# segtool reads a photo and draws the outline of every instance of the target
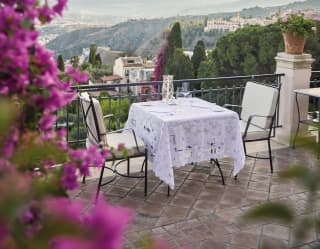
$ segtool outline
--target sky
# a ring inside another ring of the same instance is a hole
[[[180,15],[193,15],[214,13],[218,12],[239,11],[244,8],[259,6],[263,7],[281,5],[297,1],[303,1],[301,0],[218,0],[220,1],[214,0],[69,0],[68,8],[70,12],[76,12],[84,14],[93,14],[124,17],[127,18],[147,18],[166,17]]]

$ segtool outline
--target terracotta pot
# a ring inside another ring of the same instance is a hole
[[[285,46],[285,52],[289,54],[302,54],[304,50],[305,40],[306,42],[306,37],[302,36],[296,36],[292,33],[283,33],[284,42]]]

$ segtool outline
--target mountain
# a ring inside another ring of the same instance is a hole
[[[114,50],[133,52],[142,44],[148,41],[160,31],[168,27],[173,22],[174,18],[169,18],[165,19],[141,20],[132,20],[109,27],[103,27],[85,28],[66,33],[53,40],[46,45],[47,48],[56,51],[56,54],[61,54],[66,58],[70,58],[71,56],[80,54],[83,48],[88,47],[94,43],[102,47],[109,47]]]
[[[163,0],[159,1],[155,0],[119,0],[115,1],[107,0],[71,0],[69,4],[72,11],[77,12],[94,14],[100,14],[124,17],[128,19],[133,18],[152,18],[167,17],[179,15],[201,15],[211,13],[234,11],[239,11],[244,8],[248,8],[258,6],[264,7],[288,4],[294,2],[294,0],[225,0],[221,1],[203,0],[193,1],[195,0]]]
[[[110,27],[99,27],[83,28],[63,34],[58,37],[47,44],[48,49],[56,51],[56,54],[62,54],[66,58],[70,58],[71,56],[80,54],[83,48],[88,47],[93,43],[103,47],[109,47],[113,50],[125,51],[145,56],[155,56],[159,50],[164,41],[163,31],[169,28],[170,24],[179,21],[182,25],[183,47],[188,50],[192,50],[197,41],[201,39],[205,42],[207,48],[213,48],[216,40],[221,34],[214,32],[204,33],[203,31],[205,18],[221,17],[228,18],[236,15],[236,12],[225,12],[223,13],[215,13],[205,16],[195,16],[173,17],[167,18],[130,20]],[[308,0],[303,2],[296,2],[281,6],[267,7],[256,7],[244,9],[239,13],[244,17],[268,16],[280,10],[283,11],[290,8],[294,10],[312,8],[320,9],[320,0]],[[243,2],[243,0],[234,1],[234,4]],[[256,0],[246,0],[250,3],[256,2]],[[257,0],[258,3],[263,0]]]

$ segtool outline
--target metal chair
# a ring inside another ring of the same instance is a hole
[[[111,132],[107,132],[104,121],[105,119],[113,117],[112,115],[103,116],[102,108],[99,101],[85,92],[79,94],[80,103],[83,113],[84,122],[87,130],[86,146],[87,148],[93,145],[98,145],[100,148],[107,147],[113,152],[106,158],[106,162],[112,162],[111,167],[107,167],[105,162],[101,169],[96,196],[97,198],[101,187],[113,181],[116,175],[131,178],[145,178],[144,190],[144,194],[147,195],[147,180],[148,154],[146,149],[142,140],[136,137],[134,130],[130,129],[121,129]],[[144,176],[136,176],[130,175],[130,158],[145,157],[141,169],[142,173],[144,168]],[[114,173],[114,177],[109,182],[102,183],[103,173],[104,175],[104,169],[109,169]],[[127,175],[118,172],[117,168],[122,162],[127,162]],[[128,152],[125,157],[122,152],[116,150],[119,144],[124,144],[124,145]],[[83,184],[85,181],[85,177],[83,177]]]
[[[276,115],[276,111],[279,104],[279,95],[280,87],[273,87],[264,85],[257,83],[251,82],[247,82],[245,88],[241,106],[235,105],[226,104],[223,106],[230,108],[236,107],[237,108],[241,108],[240,119],[240,125],[245,153],[247,157],[255,158],[260,159],[269,159],[270,163],[270,169],[272,174],[273,172],[272,153],[270,141],[272,130],[274,127],[274,122]],[[246,143],[251,142],[256,142],[258,141],[267,141],[268,147],[268,157],[261,157],[247,154],[246,147]]]

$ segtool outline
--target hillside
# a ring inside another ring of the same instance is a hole
[[[222,33],[212,31],[207,33],[203,32],[205,16],[186,16],[182,17],[177,17],[154,19],[149,20],[147,19],[131,20],[109,27],[104,27],[84,28],[63,34],[58,37],[46,45],[50,49],[56,51],[56,54],[63,54],[64,58],[69,58],[74,55],[80,54],[83,47],[88,47],[95,42],[98,46],[109,47],[113,50],[125,51],[151,57],[156,55],[165,40],[163,32],[173,23],[177,21],[181,22],[182,26],[183,47],[187,50],[192,50],[198,40],[203,40],[207,48],[213,48],[217,39]],[[320,0],[308,0],[304,2],[297,2],[286,5],[266,8],[256,7],[244,9],[240,12],[241,16],[245,17],[268,16],[280,10],[281,11],[288,9],[298,10],[310,8],[315,8],[320,9]],[[234,16],[236,12],[209,14],[207,18],[222,17],[226,18]]]
[[[166,19],[140,20],[131,20],[111,27],[91,28],[85,28],[66,33],[49,42],[46,46],[50,49],[56,51],[57,54],[63,54],[64,58],[69,58],[74,55],[81,53],[82,49],[89,46],[94,43],[100,46],[113,48],[111,50],[116,50],[133,52],[138,49],[141,45],[149,40],[159,32],[169,26],[173,19],[171,17]]]

